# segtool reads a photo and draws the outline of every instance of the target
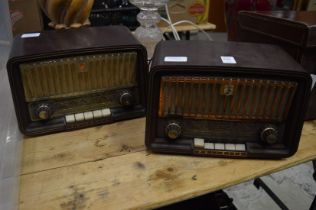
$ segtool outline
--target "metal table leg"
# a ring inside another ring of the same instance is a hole
[[[258,190],[261,186],[265,191],[273,200],[282,210],[289,210],[289,209],[280,199],[260,178],[256,178],[254,181],[254,184]]]
[[[315,196],[313,201],[311,205],[309,210],[316,210],[316,196]]]
[[[316,160],[314,160],[312,161],[314,170],[313,176],[315,182],[316,180]]]

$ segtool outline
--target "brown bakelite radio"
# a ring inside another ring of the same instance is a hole
[[[147,54],[145,49],[133,36],[127,28],[119,26],[92,28],[91,27],[56,31],[47,31],[40,33],[25,34],[15,38],[7,67],[17,117],[20,129],[25,135],[38,135],[98,125],[138,117],[145,116],[146,93]]]
[[[281,158],[289,156],[295,153],[298,147],[306,108],[311,86],[311,79],[309,74],[286,53],[278,47],[272,45],[239,43],[229,42],[225,43],[204,41],[170,41],[160,43],[156,48],[150,72],[146,130],[146,146],[154,152],[208,156],[262,158]]]
[[[238,14],[238,35],[235,41],[251,42],[260,43],[274,44],[279,46],[287,52],[311,74],[316,74],[316,11],[255,11],[243,11]],[[307,111],[305,116],[305,120],[316,120],[316,88],[314,87],[311,94]]]

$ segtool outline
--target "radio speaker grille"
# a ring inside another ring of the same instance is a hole
[[[237,78],[217,77],[199,77],[177,76],[162,76],[160,87],[159,117],[166,117],[172,115],[181,116],[187,118],[218,120],[242,120],[281,121],[286,119],[297,87],[297,83],[287,81]]]
[[[137,54],[136,52],[126,52],[122,53],[114,53],[91,55],[83,56],[69,57],[62,59],[49,60],[31,63],[23,64],[20,65],[21,73],[26,101],[29,102],[47,99],[82,95],[95,92],[136,86],[136,82]]]

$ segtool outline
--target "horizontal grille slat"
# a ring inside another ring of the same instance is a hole
[[[159,105],[159,109],[158,113],[159,117],[166,117],[172,115],[176,115],[188,118],[202,119],[237,120],[266,120],[281,121],[286,118],[290,108],[297,86],[297,82],[258,79],[240,78],[212,77],[199,77],[177,76],[163,76],[161,80]]]
[[[60,59],[41,61],[40,62],[26,63],[20,65],[21,74],[26,100],[28,102],[53,98],[59,98],[73,96],[77,96],[100,91],[109,90],[132,87],[137,85],[136,79],[137,57],[137,52],[125,52],[123,53],[112,53],[92,55],[71,57]]]

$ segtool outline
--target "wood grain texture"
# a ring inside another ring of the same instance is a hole
[[[79,210],[86,209],[147,209],[165,205],[220,189],[260,176],[281,170],[316,158],[316,121],[305,123],[302,139],[299,150],[293,157],[283,160],[244,160],[190,157],[153,154],[143,151],[144,131],[144,118],[111,125],[42,137],[24,140],[24,148],[22,173],[21,177],[19,206],[21,210],[52,209],[60,209],[64,210],[73,209]],[[95,141],[105,135],[109,135],[103,141],[104,147],[100,148],[94,146]],[[130,152],[120,150],[122,145],[127,145],[133,148]],[[54,155],[61,153],[69,154],[73,156],[62,156],[58,158]],[[111,132],[118,134],[111,136]],[[34,154],[28,157],[27,153]],[[26,156],[30,159],[25,161]]]
[[[22,159],[21,174],[27,174],[66,166],[105,159],[109,157],[117,156],[131,152],[145,150],[144,145],[144,137],[145,119],[143,118],[128,121],[124,121],[113,124],[80,130],[49,135],[31,138],[26,138],[24,141]]]
[[[183,23],[183,24],[176,25],[175,28],[176,28],[178,32],[182,32],[187,31],[197,30],[197,28],[192,25],[187,23]],[[216,29],[216,25],[215,25],[211,23],[200,23],[202,24],[198,24],[199,28],[204,30],[207,31],[213,30]],[[170,26],[165,26],[167,27],[160,27],[160,29],[164,32],[172,32],[172,30]]]

